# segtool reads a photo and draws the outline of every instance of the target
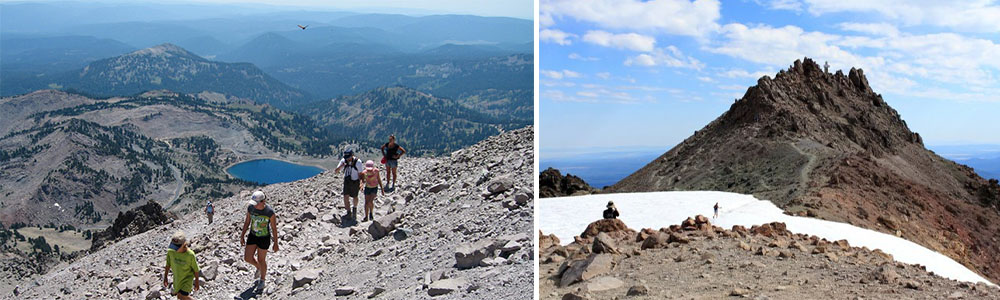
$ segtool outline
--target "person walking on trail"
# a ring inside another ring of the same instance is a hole
[[[396,181],[398,176],[397,171],[399,158],[406,153],[406,150],[396,143],[396,139],[394,135],[389,135],[389,141],[380,148],[382,152],[387,174],[386,179],[386,185],[389,191],[391,192],[395,190]],[[390,188],[390,178],[392,183]]]
[[[207,200],[207,202],[205,210],[208,220],[208,224],[210,224],[213,222],[214,210],[214,205],[212,201],[211,200]]]
[[[371,160],[365,161],[365,169],[361,174],[364,180],[363,184],[364,184],[365,207],[364,209],[365,217],[364,221],[370,221],[374,219],[373,211],[374,209],[374,202],[378,193],[383,187],[380,176],[380,171],[375,167],[375,163]]]
[[[269,245],[274,252],[279,251],[277,224],[277,216],[271,207],[266,204],[266,197],[263,191],[258,190],[253,193],[247,209],[247,212],[240,236],[241,245],[245,247],[244,260],[252,265],[256,268],[255,283],[255,293],[261,293],[264,289],[267,272],[267,267],[266,258]],[[251,233],[246,234],[249,228]]]
[[[343,154],[343,156],[334,172],[338,173],[343,167],[344,171],[344,180],[343,189],[345,209],[347,212],[347,216],[356,221],[356,210],[358,203],[358,196],[360,188],[360,170],[364,169],[360,161],[354,155],[352,149],[347,149]],[[353,208],[350,204],[350,199],[353,198]]]
[[[181,231],[177,231],[171,238],[169,248],[166,255],[166,263],[163,278],[163,287],[169,287],[168,276],[171,271],[173,271],[173,287],[171,293],[181,300],[188,300],[193,299],[190,295],[194,292],[200,289],[199,275],[200,271],[194,251],[188,248],[187,240],[185,234]]]
[[[720,207],[718,201],[714,206],[714,212],[713,219],[716,219],[718,217],[719,209]]]
[[[603,213],[603,218],[606,219],[614,219],[618,217],[619,213],[616,207],[612,201],[607,202],[607,208]]]

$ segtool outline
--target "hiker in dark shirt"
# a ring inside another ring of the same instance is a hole
[[[607,205],[607,209],[603,211],[603,218],[606,219],[614,219],[618,217],[619,213],[617,209],[612,201],[609,201]]]
[[[719,209],[720,207],[718,201],[714,206],[714,212],[713,219],[716,219],[718,217]]]

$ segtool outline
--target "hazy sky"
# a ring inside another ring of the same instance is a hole
[[[130,3],[143,2],[162,3],[166,4],[170,3],[235,4],[262,4],[295,7],[313,7],[334,10],[348,10],[362,12],[374,11],[385,12],[387,8],[396,13],[405,13],[409,9],[413,9],[416,14],[424,14],[432,12],[436,14],[467,14],[485,16],[501,16],[528,19],[533,19],[534,5],[532,0],[394,0],[339,1],[317,0],[285,0],[281,1],[269,0],[223,0],[189,1],[166,0],[160,1],[71,1],[61,0],[51,1],[47,0],[39,1],[16,1],[0,0],[0,3],[35,2],[89,2],[110,3],[121,2]]]
[[[659,146],[665,151],[720,115],[762,75],[773,75],[805,56],[831,64],[831,71],[862,67],[873,89],[900,113],[911,129],[921,134],[927,145],[978,143],[1000,144],[1000,17],[1000,4],[994,1],[932,1],[758,0],[754,1],[678,0],[596,0],[592,1],[540,0],[539,15],[540,120],[539,131],[541,151],[568,148]]]

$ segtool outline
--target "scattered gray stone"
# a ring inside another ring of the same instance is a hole
[[[435,296],[447,294],[456,291],[460,290],[461,286],[466,284],[465,279],[455,278],[447,279],[440,280],[435,282],[430,285],[428,291],[428,295]]]
[[[322,269],[311,268],[313,269],[305,269],[297,271],[293,273],[293,280],[292,289],[296,289],[305,285],[312,282],[317,279],[322,272]]]
[[[338,296],[346,296],[354,294],[357,290],[353,287],[349,286],[342,286],[344,287],[339,287],[335,289],[335,295]]]

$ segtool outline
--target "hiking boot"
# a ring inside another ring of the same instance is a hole
[[[258,279],[257,283],[255,287],[255,293],[262,293],[265,287],[265,282],[262,280]]]
[[[356,207],[353,207],[352,209],[351,216],[352,214],[352,219],[356,219],[356,209],[357,211]]]

